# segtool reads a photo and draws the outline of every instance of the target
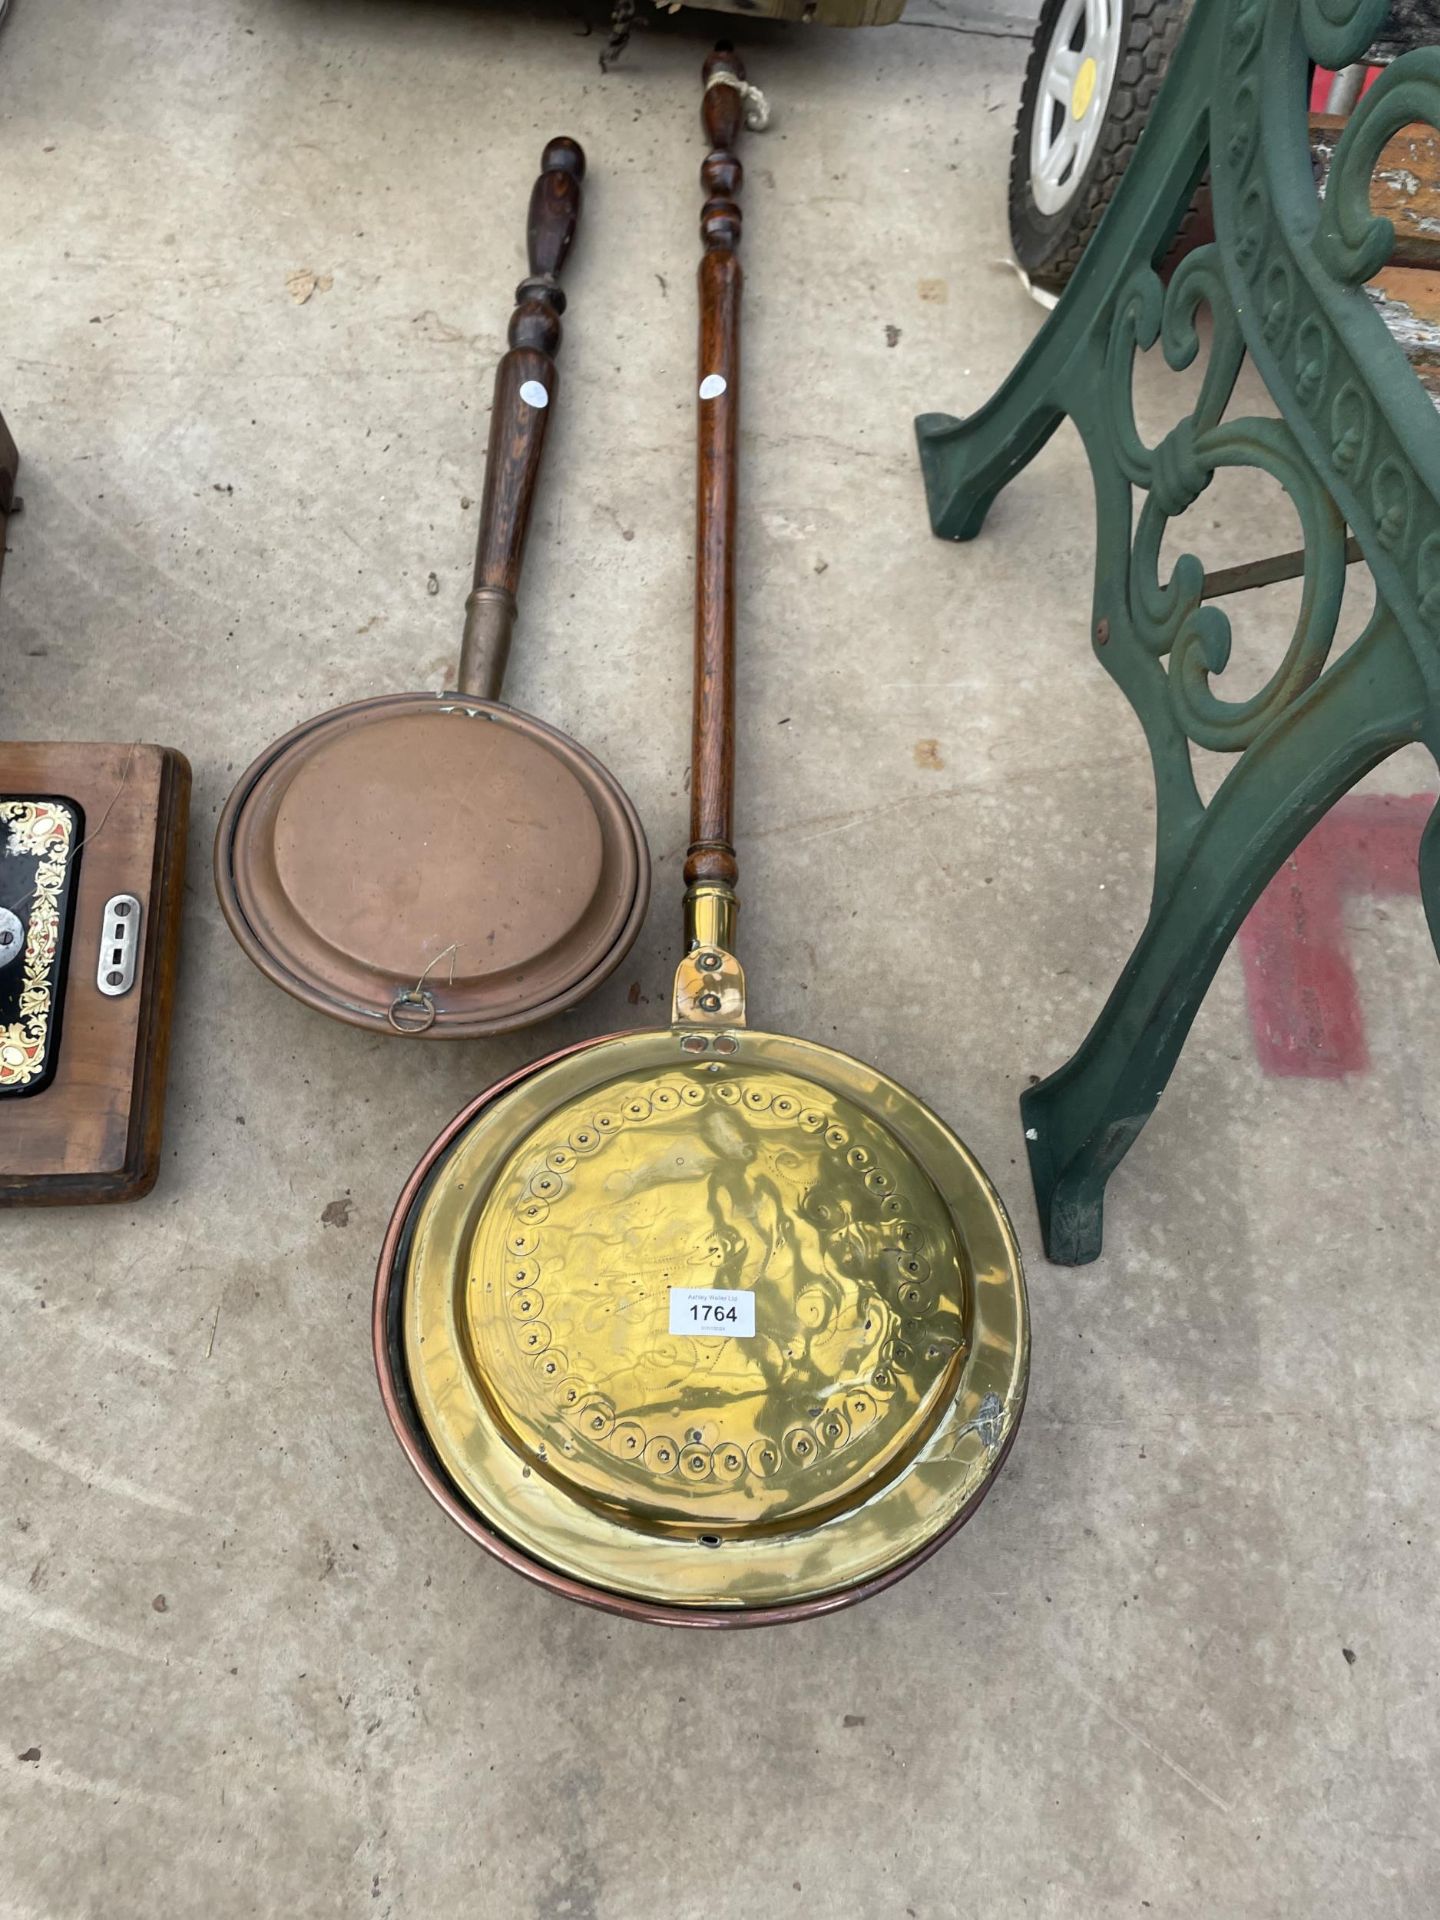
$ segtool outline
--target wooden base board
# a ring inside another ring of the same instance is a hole
[[[1388,266],[1368,284],[1368,293],[1435,405],[1440,409],[1440,271],[1429,272]]]
[[[1395,133],[1383,149],[1371,181],[1371,210],[1392,220],[1397,241],[1389,265],[1434,271],[1440,268],[1440,132],[1421,122]],[[1310,115],[1310,137],[1322,192],[1327,181],[1334,152],[1347,124],[1345,117],[1318,113]]]
[[[170,1028],[175,986],[191,775],[186,758],[174,750],[150,745],[53,743],[0,744],[0,787],[7,796],[65,797],[80,805],[84,818],[64,992],[64,1009],[54,1077],[40,1092],[0,1097],[0,1206],[93,1203],[137,1199],[153,1185],[159,1169]],[[106,902],[125,892],[141,902],[141,955],[134,985],[120,998],[106,998],[96,982]]]

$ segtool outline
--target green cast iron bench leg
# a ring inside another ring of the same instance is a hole
[[[1334,156],[1323,203],[1311,175],[1306,117],[1310,60],[1334,70],[1361,56],[1382,24],[1387,0],[1198,0],[1145,134],[1092,243],[1053,314],[998,393],[970,419],[924,414],[916,425],[933,530],[944,538],[975,538],[992,502],[1069,415],[1086,447],[1096,498],[1094,652],[1130,700],[1146,733],[1158,797],[1154,885],[1148,922],[1103,1011],[1073,1058],[1022,1098],[1022,1116],[1048,1256],[1062,1264],[1089,1261],[1101,1251],[1105,1184],[1155,1108],[1219,962],[1253,901],[1307,832],[1352,784],[1402,745],[1421,740],[1440,759],[1440,417],[1362,290],[1394,242],[1392,228],[1369,212],[1369,180],[1385,141],[1413,120],[1440,124],[1440,47],[1417,48],[1391,66],[1354,113]],[[1213,601],[1226,587],[1187,552],[1162,579],[1158,560],[1166,527],[1196,501],[1218,469],[1261,467],[1287,490],[1304,530],[1301,606],[1283,658],[1258,694],[1234,700],[1224,690],[1231,622]],[[1159,342],[1172,369],[1184,369],[1203,351],[1196,314],[1212,316],[1201,391],[1193,411],[1152,447],[1136,431],[1130,388],[1135,353]],[[1165,288],[1156,273],[1208,166],[1217,238],[1181,263]],[[1374,576],[1376,611],[1359,639],[1330,664],[1347,564],[1359,558]],[[1276,403],[1280,419],[1225,417],[1247,355]],[[1440,828],[1433,814],[1420,853],[1422,898],[1440,951]],[[1192,746],[1237,756],[1214,799],[1202,802],[1190,763]]]

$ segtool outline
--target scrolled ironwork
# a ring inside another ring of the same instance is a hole
[[[1299,0],[1299,25],[1307,52],[1317,65],[1334,72],[1359,60],[1378,35],[1389,11],[1390,0]],[[1265,13],[1265,0],[1243,0],[1235,12],[1249,16]]]
[[[1393,251],[1395,238],[1392,221],[1371,211],[1371,183],[1383,149],[1392,136],[1413,123],[1440,124],[1440,46],[1415,50],[1381,74],[1350,117],[1335,150],[1328,179],[1316,249],[1317,256],[1340,283],[1354,285],[1369,279],[1384,266]]]
[[[1220,957],[1252,900],[1317,816],[1388,752],[1420,739],[1440,758],[1440,418],[1361,285],[1389,256],[1394,230],[1370,208],[1371,179],[1386,141],[1412,121],[1440,127],[1440,46],[1405,52],[1368,91],[1337,146],[1322,199],[1310,161],[1307,114],[1310,61],[1335,69],[1361,56],[1384,22],[1388,0],[1198,0],[1147,130],[1073,283],[1000,392],[969,420],[927,414],[917,423],[934,528],[955,539],[974,537],[991,502],[1068,414],[1084,440],[1097,495],[1094,651],[1130,701],[1148,738],[1156,785],[1155,881],[1149,922],[1106,1008],[1075,1057],[1022,1100],[1038,1197],[1052,1258],[1086,1260],[1099,1251],[1104,1184],[1153,1108]],[[1231,615],[1205,599],[1205,557],[1185,550],[1162,576],[1163,542],[1222,469],[1262,470],[1282,488],[1298,517],[1304,549],[1299,602],[1285,649],[1260,690],[1240,699],[1224,691],[1233,642]],[[1207,353],[1192,409],[1149,445],[1135,422],[1136,358],[1157,344],[1176,373]],[[1182,223],[1200,170],[1209,166],[1216,237],[1182,261],[1165,286],[1153,267]],[[1345,579],[1348,527],[1374,580],[1377,607],[1358,639],[1332,660]],[[1279,411],[1279,419],[1225,417],[1247,356]],[[1440,945],[1440,828],[1421,845],[1421,894]],[[1208,806],[1199,794],[1190,757],[1196,747],[1235,756]]]

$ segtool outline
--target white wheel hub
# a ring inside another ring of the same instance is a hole
[[[1118,63],[1123,25],[1123,0],[1065,0],[1046,48],[1031,130],[1030,155],[1031,194],[1041,213],[1056,214],[1068,204],[1081,183],[1100,138]]]

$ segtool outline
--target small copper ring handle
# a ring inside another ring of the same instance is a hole
[[[396,995],[386,1013],[387,1022],[395,1032],[406,1035],[423,1034],[434,1022],[437,1015],[436,1002],[427,989],[405,989]],[[402,1008],[417,1008],[423,1013],[424,1018],[402,1021],[397,1015]]]

